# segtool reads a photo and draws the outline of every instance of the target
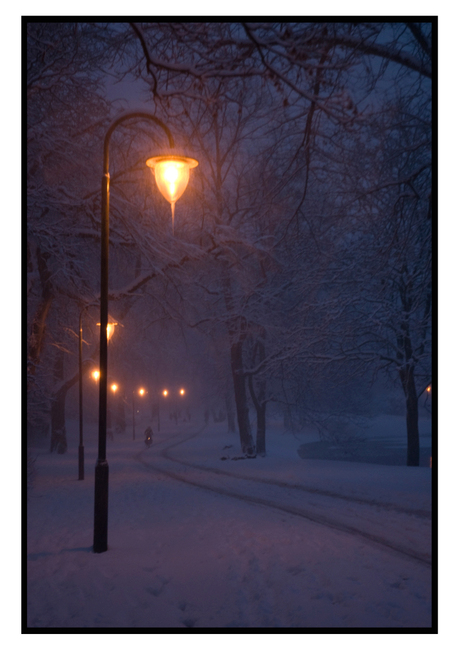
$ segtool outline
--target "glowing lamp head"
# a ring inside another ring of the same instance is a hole
[[[192,158],[179,156],[156,156],[148,159],[146,163],[150,168],[155,177],[158,188],[167,201],[173,204],[181,197],[187,186],[189,180],[190,170],[198,165],[198,161]]]
[[[118,323],[114,322],[111,322],[107,323],[107,341],[109,341],[112,336],[114,332],[114,327],[118,325]],[[101,326],[101,323],[97,323],[97,326]]]
[[[158,188],[167,201],[171,203],[173,232],[174,232],[174,207],[177,200],[182,196],[188,184],[190,173],[190,169],[198,166],[198,161],[192,158],[172,155],[173,156],[160,156],[149,158],[146,162],[147,166],[151,168],[152,174],[154,175]]]
[[[167,389],[163,390],[163,393],[162,393],[164,397],[168,396],[168,390]]]
[[[111,390],[114,392],[116,392],[118,388],[117,384],[115,383],[114,382],[111,386]]]
[[[139,391],[139,395],[142,396],[145,394],[145,390],[144,388],[140,388]]]
[[[179,392],[180,395],[183,396],[185,395],[185,391],[182,387]]]
[[[100,374],[101,373],[97,370],[96,370],[92,372],[92,377],[93,377],[95,381],[99,380]]]
[[[108,323],[107,326],[107,340],[110,340],[114,332],[114,328],[116,324],[117,323]]]

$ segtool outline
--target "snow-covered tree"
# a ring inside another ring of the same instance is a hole
[[[407,401],[409,441],[416,442],[414,397],[429,380],[431,225],[430,169],[431,23],[308,22],[142,23],[28,23],[28,317],[29,334],[28,369],[32,402],[62,406],[67,390],[76,381],[75,328],[81,309],[98,298],[101,144],[114,113],[105,95],[107,80],[137,79],[150,98],[146,106],[172,129],[177,147],[201,162],[177,214],[175,238],[170,229],[169,208],[154,186],[144,160],[165,144],[149,124],[126,124],[114,133],[111,144],[111,264],[109,300],[118,320],[142,321],[142,337],[126,327],[122,338],[133,350],[156,337],[146,368],[155,368],[168,357],[157,337],[165,327],[188,343],[192,326],[219,351],[224,333],[228,344],[221,361],[214,362],[228,404],[226,364],[230,368],[242,449],[248,455],[265,450],[264,424],[267,401],[276,400],[289,410],[294,402],[304,414],[323,399],[361,374],[370,374],[386,361],[397,371]],[[114,355],[113,361],[126,379],[131,379],[137,365]],[[253,400],[258,420],[256,444],[249,421],[249,396]],[[97,353],[84,345],[89,359]],[[410,465],[417,457],[410,445]]]

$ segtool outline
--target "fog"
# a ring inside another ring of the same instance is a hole
[[[437,21],[410,22],[150,23],[49,22],[24,18],[27,150],[24,276],[27,363],[24,453],[26,468],[34,473],[33,450],[67,459],[74,455],[76,424],[85,439],[99,424],[98,441],[141,443],[146,428],[178,438],[182,429],[216,428],[230,435],[236,459],[262,462],[268,458],[270,429],[298,440],[295,456],[304,462],[320,453],[327,461],[348,454],[356,462],[371,464],[377,424],[399,424],[381,431],[382,442],[397,436],[398,455],[391,464],[409,468],[437,466],[437,439],[431,440],[431,420],[437,409],[437,387],[432,368],[432,239],[436,207],[432,192],[432,33]],[[146,160],[167,155],[197,159],[182,197],[169,203],[159,190]],[[109,322],[116,323],[106,357],[99,337],[107,300]],[[104,287],[104,206],[108,206],[108,291]],[[108,153],[109,174],[102,179],[104,151]],[[126,115],[141,110],[144,117]],[[92,375],[102,370],[102,381]]]

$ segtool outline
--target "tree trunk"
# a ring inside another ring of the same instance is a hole
[[[116,408],[116,422],[115,429],[117,433],[124,433],[126,429],[125,406],[122,394],[117,397]]]
[[[41,355],[43,348],[46,329],[46,322],[53,299],[53,290],[51,280],[51,276],[47,266],[48,254],[43,254],[38,246],[36,249],[37,265],[41,286],[42,296],[34,316],[32,323],[28,346],[28,373],[29,377],[28,384],[28,388],[30,379],[35,376],[36,367],[39,365]]]
[[[227,415],[228,428],[228,432],[235,433],[236,431],[235,414],[232,399],[230,392],[227,392],[225,396],[226,411]]]
[[[249,457],[255,456],[255,448],[251,432],[245,384],[245,377],[243,373],[243,358],[242,354],[243,348],[243,339],[239,338],[236,342],[231,345],[231,365],[234,388],[237,417],[242,453]]]
[[[291,408],[288,404],[284,407],[283,416],[283,424],[285,429],[292,433],[295,431]]]
[[[265,399],[265,384],[262,385],[262,388],[259,388],[259,397],[257,396],[253,386],[253,381],[252,377],[249,377],[248,385],[249,385],[251,395],[256,411],[257,420],[256,443],[256,451],[257,455],[261,455],[263,458],[266,454],[266,404]]]
[[[65,420],[65,400],[68,388],[67,385],[63,385],[52,399],[51,406],[51,437],[50,452],[56,451],[61,455],[67,451],[67,446]],[[63,351],[58,351],[55,362],[54,371],[54,378],[57,383],[63,380],[64,366],[64,355]]]
[[[418,400],[415,383],[414,373],[414,369],[412,365],[406,365],[400,371],[400,376],[406,400],[406,417],[407,439],[407,466],[419,466],[420,462],[420,449],[419,440],[418,417]]]
[[[65,418],[65,400],[67,392],[67,388],[63,388],[63,390],[56,394],[51,403],[51,439],[50,452],[57,451],[57,453],[62,454],[66,453],[67,449]]]
[[[65,418],[65,403],[67,392],[79,379],[78,371],[75,375],[59,385],[59,389],[55,393],[51,400],[51,437],[50,452],[56,451],[61,454],[65,453],[67,449]],[[55,364],[55,379],[57,383],[63,379],[64,365],[64,353],[59,350]],[[91,361],[85,361],[83,365],[83,372],[84,372]]]
[[[258,381],[257,390],[254,386],[254,375],[248,376],[248,384],[252,400],[256,411],[257,421],[256,444],[256,451],[257,455],[266,456],[266,384],[265,380]],[[253,362],[254,364],[259,356],[259,362],[265,361],[265,349],[264,342],[260,340],[255,343]],[[263,336],[265,335],[262,329]]]
[[[256,450],[257,454],[263,457],[266,455],[266,404],[263,402],[257,410],[257,423],[256,446]]]

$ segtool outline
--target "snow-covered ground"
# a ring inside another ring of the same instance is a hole
[[[431,469],[393,465],[300,458],[297,448],[309,438],[290,435],[274,424],[267,431],[267,457],[239,460],[238,435],[228,434],[222,425],[193,423],[165,424],[161,433],[155,433],[153,446],[147,450],[141,438],[133,441],[128,431],[108,442],[109,482],[109,550],[101,555],[92,552],[96,425],[85,425],[86,480],[77,481],[77,422],[68,421],[69,450],[65,455],[49,454],[46,448],[34,449],[36,473],[27,501],[27,627],[41,629],[69,628],[73,633],[82,628],[109,629],[221,629],[231,633],[241,629],[380,629],[430,628],[431,624]]]

